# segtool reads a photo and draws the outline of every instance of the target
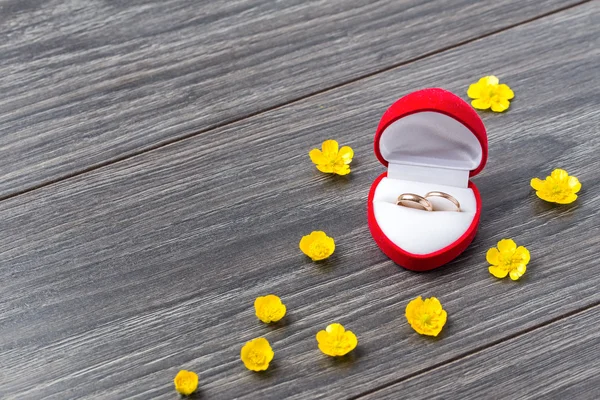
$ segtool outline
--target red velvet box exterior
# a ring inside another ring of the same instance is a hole
[[[479,173],[484,167],[487,161],[488,147],[486,130],[479,116],[471,106],[459,97],[445,90],[437,88],[430,88],[417,91],[409,94],[396,101],[383,115],[377,129],[374,142],[375,154],[382,164],[387,167],[389,162],[384,159],[380,151],[379,141],[384,130],[395,121],[412,114],[426,111],[444,114],[460,122],[470,130],[480,143],[482,152],[480,164],[469,173],[471,177]],[[372,235],[376,243],[385,254],[397,264],[407,269],[417,271],[427,271],[441,266],[453,260],[467,248],[474,238],[479,224],[481,211],[481,198],[477,188],[470,180],[468,186],[473,191],[477,206],[475,216],[467,231],[453,243],[437,251],[427,254],[413,254],[404,250],[390,240],[382,231],[375,217],[373,209],[373,200],[378,184],[387,174],[387,170],[377,178],[372,185],[368,199],[368,224]]]

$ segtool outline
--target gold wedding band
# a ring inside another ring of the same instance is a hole
[[[425,198],[421,196],[414,194],[410,193],[406,193],[399,196],[397,200],[397,205],[403,206],[411,208],[418,208],[422,209],[426,211],[433,211],[432,204]]]
[[[424,196],[424,198],[433,197],[441,197],[451,202],[455,205],[457,209],[455,210],[460,213],[460,203],[452,196],[443,192],[433,191],[428,193]]]

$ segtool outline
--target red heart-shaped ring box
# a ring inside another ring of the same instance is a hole
[[[479,191],[469,178],[480,172],[486,164],[488,148],[486,131],[483,122],[471,106],[457,96],[443,89],[433,88],[413,92],[395,102],[383,115],[377,129],[374,142],[375,154],[387,170],[376,179],[372,185],[368,199],[368,224],[374,240],[384,253],[397,264],[414,271],[424,271],[434,269],[451,261],[463,252],[473,240],[480,220],[481,202]],[[434,212],[396,205],[398,196],[404,193],[413,193],[423,196],[432,190],[449,194],[459,201],[462,210],[458,213],[452,203],[445,199],[437,197],[429,198],[434,206]]]

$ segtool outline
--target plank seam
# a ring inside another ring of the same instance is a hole
[[[7,200],[42,188],[47,186],[85,174],[112,164],[118,163],[178,142],[183,141],[216,129],[222,128],[265,113],[326,93],[391,70],[446,52],[482,39],[496,35],[517,27],[536,21],[591,2],[593,0],[584,0],[577,3],[562,7],[517,23],[506,26],[474,38],[467,39],[462,41],[383,68],[331,86],[320,90],[309,93],[273,106],[210,126],[203,129],[160,142],[142,149],[110,159],[68,174],[51,179],[10,194],[0,195],[0,201]]]

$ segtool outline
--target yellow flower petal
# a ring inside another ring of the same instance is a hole
[[[329,338],[329,333],[324,330],[320,330],[316,335],[316,339],[322,352],[324,352],[326,355],[329,348],[326,344],[328,342]],[[320,347],[324,347],[324,349],[322,348]]]
[[[421,296],[418,296],[418,297],[412,300],[408,303],[405,311],[407,315],[407,319],[408,318],[408,314],[410,314],[412,318],[417,311],[422,305],[424,303]]]
[[[561,199],[555,200],[556,203],[561,204],[569,204],[574,202],[579,197],[575,194],[570,194],[565,197]]]
[[[487,262],[493,265],[497,265],[500,264],[500,253],[498,249],[496,248],[490,248],[486,254],[486,258]]]
[[[530,260],[530,253],[528,249],[527,249],[523,246],[519,246],[515,251],[512,257],[513,262],[517,261],[524,264],[525,266]]]
[[[472,101],[471,103],[474,108],[483,110],[487,109],[491,107],[491,102],[489,98],[486,98],[482,99],[477,99]]]
[[[309,156],[314,164],[323,164],[327,162],[327,161],[323,154],[321,150],[317,149],[314,149],[309,152]]]
[[[554,196],[551,195],[542,191],[537,191],[536,193],[537,197],[545,201],[550,202],[556,202]]]
[[[322,240],[327,238],[328,237],[324,231],[315,231],[311,232],[311,235],[314,240]]]
[[[302,237],[300,241],[299,246],[301,250],[304,254],[308,255],[310,250],[310,247],[314,241],[314,236],[310,235],[307,235]]]
[[[351,331],[345,331],[343,339],[344,343],[341,356],[342,355],[344,355],[353,350],[357,346],[358,342],[358,340],[355,334]]]
[[[498,85],[499,81],[499,80],[496,76],[490,75],[492,76],[487,76],[480,79],[480,83],[482,82],[487,85]]]
[[[502,239],[497,245],[499,251],[503,254],[508,253],[513,254],[515,251],[517,247],[516,243],[511,239]]]
[[[242,348],[240,353],[240,357],[246,368],[253,371],[263,371],[267,369],[274,356],[274,353],[268,341],[264,338],[260,337],[247,342]]]
[[[334,323],[332,324],[331,324],[326,327],[326,331],[328,334],[335,335],[341,335],[345,332],[345,328],[340,324],[338,323]]]
[[[565,170],[561,169],[557,169],[553,170],[550,176],[554,179],[558,181],[566,180],[568,178],[568,174]]]
[[[343,160],[344,164],[349,164],[352,160],[354,153],[352,148],[348,146],[344,146],[339,150],[338,157]]]
[[[322,149],[323,153],[328,154],[336,154],[337,156],[339,146],[337,141],[333,140],[326,140],[322,145]]]
[[[432,335],[434,336],[438,336],[441,331],[447,320],[447,313],[443,308],[439,314],[437,321],[437,327],[435,327],[432,331]]]
[[[491,274],[497,278],[503,278],[507,276],[508,274],[508,270],[495,266],[490,266],[488,269],[488,270]]]
[[[501,84],[497,86],[496,90],[496,94],[501,97],[505,99],[509,100],[514,98],[514,93],[507,84]]]
[[[347,164],[342,166],[336,167],[335,166],[333,172],[339,175],[346,175],[350,173],[351,171]]]
[[[468,97],[472,99],[476,99],[480,97],[481,97],[481,85],[478,83],[474,83],[469,86],[467,93]]]
[[[184,370],[180,370],[174,379],[174,383],[176,391],[183,395],[187,396],[195,392],[198,386],[198,375],[193,372]]]
[[[544,186],[544,181],[538,178],[532,178],[530,182],[531,187],[536,190],[542,190],[542,189]]]
[[[433,297],[432,298],[428,298],[424,300],[424,305],[430,309],[435,310],[441,310],[442,306],[440,301],[437,298]]]
[[[581,187],[581,184],[577,178],[573,176],[569,176],[567,182],[568,187],[571,189],[572,193],[576,193],[580,191]]]
[[[519,272],[519,269],[514,269],[510,271],[509,275],[511,279],[515,281],[517,280],[523,275],[525,271],[523,271],[523,273]],[[522,266],[522,268],[527,268],[524,266]]]
[[[317,165],[317,169],[322,172],[327,173],[333,173],[334,171],[334,167],[333,165],[325,164],[323,165]]]
[[[492,111],[497,112],[502,112],[509,108],[510,102],[506,99],[502,98],[498,96],[494,96],[491,100],[491,107]]]

